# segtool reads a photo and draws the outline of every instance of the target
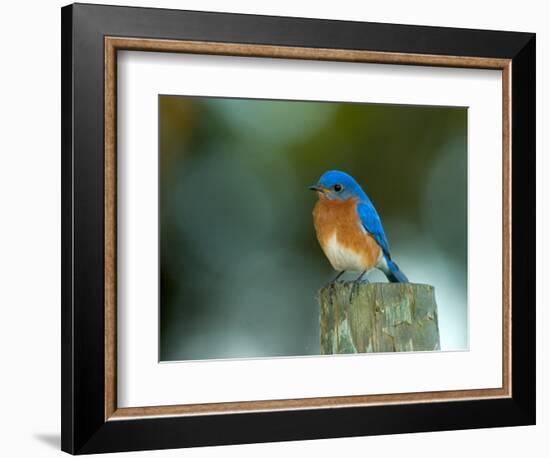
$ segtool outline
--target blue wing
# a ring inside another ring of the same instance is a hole
[[[360,220],[365,230],[373,236],[382,249],[385,255],[389,258],[389,247],[379,215],[371,202],[367,198],[357,203],[356,210]]]

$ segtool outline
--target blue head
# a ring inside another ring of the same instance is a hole
[[[318,192],[320,196],[333,200],[347,200],[353,198],[364,199],[366,196],[363,190],[353,177],[341,171],[332,170],[324,173],[320,178],[317,184],[310,187],[310,189]]]

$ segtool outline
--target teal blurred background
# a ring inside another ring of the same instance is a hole
[[[313,229],[311,212],[317,196],[307,189],[325,170],[340,169],[353,175],[371,198],[383,221],[393,257],[412,282],[432,284],[436,287],[442,350],[467,350],[467,108],[455,107],[407,106],[348,103],[227,99],[162,95],[159,99],[160,199],[160,361],[203,359],[319,355],[319,313],[315,293],[335,274],[319,247]],[[379,271],[369,274],[370,281],[387,281]]]

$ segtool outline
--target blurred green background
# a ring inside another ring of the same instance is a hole
[[[406,106],[345,103],[251,100],[161,95],[159,99],[160,197],[160,361],[199,359],[319,355],[319,312],[315,293],[335,274],[319,247],[313,229],[311,212],[317,196],[307,189],[325,170],[340,169],[353,175],[371,198],[383,221],[393,257],[412,282],[432,284],[436,287],[442,350],[467,350],[467,109],[455,107]],[[379,271],[369,274],[370,281],[387,281]]]

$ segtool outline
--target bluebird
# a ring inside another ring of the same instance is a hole
[[[355,282],[360,281],[367,272],[374,268],[380,269],[386,276],[390,282],[408,282],[407,278],[391,258],[389,248],[380,217],[370,199],[353,177],[341,171],[332,170],[324,173],[316,184],[309,188],[317,192],[318,198],[313,210],[313,220],[317,238],[324,253],[335,270],[340,272],[333,281],[337,280],[345,271],[362,272]]]

